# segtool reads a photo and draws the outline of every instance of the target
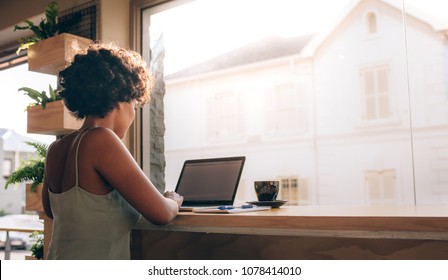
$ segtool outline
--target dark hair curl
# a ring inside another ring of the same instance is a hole
[[[151,91],[153,87],[153,78],[140,55],[136,52],[119,47],[111,43],[94,43],[84,50],[79,52],[75,55],[71,64],[59,73],[59,84],[61,87],[60,95],[64,101],[65,105],[75,117],[81,119],[87,116],[93,116],[103,118],[111,111],[116,108],[120,102],[130,102],[135,99],[142,106],[149,101]]]

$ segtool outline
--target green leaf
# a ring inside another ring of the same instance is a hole
[[[57,3],[53,1],[47,7],[45,12],[46,18],[46,27],[49,37],[53,36],[58,33],[57,28],[57,15],[59,8]]]
[[[43,259],[44,249],[44,241],[43,232],[41,231],[35,231],[29,236],[33,242],[33,244],[30,249],[31,255],[34,256],[37,260]]]
[[[32,99],[36,101],[37,104],[39,104],[41,103],[43,99],[42,97],[42,93],[38,91],[28,87],[23,87],[18,89],[19,91],[23,91],[25,92],[24,94],[28,96]]]
[[[44,166],[44,161],[30,160],[25,164],[18,169],[10,174],[5,184],[5,189],[7,189],[9,185],[14,184],[20,183],[28,181],[39,184],[43,182]]]
[[[34,23],[28,20],[23,21],[28,25],[26,26],[21,26],[15,25],[14,27],[14,31],[18,30],[22,30],[31,29],[33,26],[34,28]]]
[[[31,99],[35,101],[34,105],[41,105],[44,110],[46,108],[46,104],[53,101],[60,100],[61,98],[58,93],[60,89],[59,88],[55,91],[49,84],[49,97],[45,91],[40,92],[34,89],[27,87],[25,87],[19,88],[19,91],[24,91],[25,93],[24,94],[31,98]]]
[[[48,147],[46,144],[42,144],[37,142],[29,141],[25,141],[26,144],[35,148],[38,155],[38,158],[42,160],[45,159]]]
[[[26,43],[21,43],[19,47],[16,52],[17,55],[19,55],[20,51],[23,50],[30,48],[28,47],[34,44],[36,43],[34,42],[30,42]]]
[[[44,21],[41,21],[38,28],[36,28],[36,32],[34,29],[33,31],[41,40],[46,39],[50,37],[49,33],[46,27],[46,25]]]
[[[37,158],[21,162],[21,163],[18,169],[11,173],[6,182],[4,187],[7,189],[9,185],[14,184],[20,183],[28,181],[32,181],[31,191],[35,191],[37,185],[43,182],[44,172],[44,167],[45,159],[48,148],[47,144],[42,144],[37,142],[29,141],[25,141],[26,144],[35,148],[37,154]]]
[[[54,101],[55,99],[56,101],[56,97],[55,92],[51,86],[51,85],[50,83],[49,88],[50,100]]]

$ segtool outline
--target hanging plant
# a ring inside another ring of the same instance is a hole
[[[36,25],[32,22],[28,20],[24,20],[25,26],[21,26],[17,25],[14,26],[14,31],[21,30],[31,30],[34,35],[30,37],[24,37],[19,39],[20,45],[16,52],[18,55],[22,49],[23,50],[30,48],[28,47],[38,42],[47,39],[59,34],[66,32],[72,26],[77,23],[81,20],[81,14],[76,14],[68,21],[62,24],[58,22],[57,16],[59,8],[58,4],[54,1],[49,3],[45,10],[45,18],[41,19],[40,23]]]
[[[46,39],[58,34],[57,17],[57,13],[59,8],[57,2],[52,2],[46,7],[45,14],[45,19],[42,19],[38,26],[32,22],[28,20],[23,21],[28,25],[24,26],[14,25],[14,31],[19,30],[31,30],[34,34],[34,36],[28,37],[24,37],[19,39],[20,45],[16,53],[19,54],[21,50],[28,49],[30,45],[42,40]]]

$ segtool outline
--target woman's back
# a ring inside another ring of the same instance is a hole
[[[83,155],[88,149],[82,149],[83,146],[88,146],[87,141],[83,141],[83,137],[89,132],[88,128],[58,141],[50,147],[48,157],[52,158],[56,154],[58,159],[66,159],[57,161],[50,161],[55,165],[47,175],[50,183],[49,196],[53,217],[53,233],[47,258],[52,259],[129,259],[129,233],[132,225],[136,223],[140,215],[117,191],[106,186],[104,180],[92,179],[92,177],[99,176],[88,162],[92,155]],[[95,187],[89,189],[89,179]],[[79,178],[83,178],[84,184],[80,184]],[[95,194],[88,190],[93,190],[101,194]],[[82,176],[79,176],[79,170],[83,170]],[[88,180],[83,177],[88,174]]]
[[[53,213],[53,219],[52,239],[49,248],[48,259],[130,259],[130,244],[129,233],[131,228],[137,221],[141,215],[126,202],[118,192],[114,190],[105,195],[94,195],[76,186],[68,191],[60,194],[50,193],[50,201]]]

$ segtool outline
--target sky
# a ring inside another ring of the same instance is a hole
[[[239,47],[232,42],[238,42],[242,45],[266,35],[275,33],[281,36],[290,36],[300,34],[306,34],[318,31],[327,21],[332,20],[343,7],[353,0],[275,0],[275,4],[286,4],[271,6],[272,1],[258,0],[230,0],[222,1],[200,0],[173,10],[171,10],[169,16],[154,16],[154,26],[164,26],[167,32],[175,26],[169,23],[174,21],[177,31],[181,26],[180,35],[175,38],[166,38],[166,40],[178,40],[165,45],[171,45],[182,46],[179,56],[167,56],[165,68],[167,72],[172,72],[216,55],[212,50],[222,52]],[[32,100],[18,92],[19,87],[31,87],[41,91],[47,91],[49,84],[56,87],[56,77],[28,71],[26,64],[6,70],[0,71],[1,94],[2,100],[0,104],[0,128],[8,128],[34,139],[50,143],[55,137],[34,134],[26,135],[26,115],[25,108]],[[430,14],[448,21],[448,0],[404,0],[406,5],[412,5]],[[190,13],[189,18],[182,18],[181,11],[185,13],[185,9],[202,11],[206,9],[215,12],[209,13],[200,12],[195,14]],[[195,37],[189,30],[200,28],[204,32],[194,32],[199,36]],[[209,24],[216,20],[227,23],[216,26]],[[203,47],[201,51],[196,50],[199,41]],[[274,13],[282,14],[282,17],[272,18]],[[291,4],[293,8],[282,9]],[[222,2],[227,4],[221,7]],[[159,30],[150,30],[154,33]],[[391,0],[399,3],[399,0]],[[182,25],[177,24],[182,21]],[[236,11],[235,6],[239,7]]]
[[[20,87],[30,87],[40,91],[45,90],[48,94],[48,88],[50,84],[55,88],[56,82],[56,77],[51,75],[37,73],[28,71],[28,64],[23,64],[6,70],[0,71],[0,80],[1,88],[0,93],[2,102],[0,102],[0,128],[6,128],[11,129],[18,133],[46,143],[51,142],[55,138],[50,136],[34,134],[27,134],[26,131],[27,120],[26,107],[33,101],[18,90]]]
[[[165,75],[169,74],[185,68],[198,62],[207,60],[219,54],[241,46],[267,35],[276,34],[283,37],[287,37],[315,33],[337,18],[342,10],[350,3],[357,0],[278,0],[272,1],[260,0],[198,0],[166,11],[155,13],[151,18],[150,34],[159,34],[163,32],[167,54],[165,58]],[[405,5],[411,5],[434,16],[448,20],[448,0],[405,0]],[[397,3],[397,7],[402,5],[401,0],[384,0]],[[277,5],[272,5],[273,1]]]

